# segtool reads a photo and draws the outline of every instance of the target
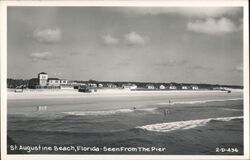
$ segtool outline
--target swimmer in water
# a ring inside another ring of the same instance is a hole
[[[168,109],[164,109],[164,115],[166,118],[166,115],[170,113]]]
[[[166,118],[167,113],[165,109],[164,111],[164,115]]]

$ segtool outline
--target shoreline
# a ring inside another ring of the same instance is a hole
[[[73,98],[79,98],[110,97],[125,97],[156,96],[166,96],[170,95],[173,96],[177,96],[194,95],[192,96],[204,94],[204,96],[215,95],[229,95],[229,99],[232,95],[238,96],[243,98],[243,90],[230,90],[233,92],[229,93],[225,92],[227,91],[209,90],[164,90],[142,91],[133,91],[121,89],[105,89],[97,90],[97,92],[93,92],[89,93],[78,92],[77,90],[69,89],[60,89],[56,90],[24,90],[24,92],[16,92],[8,90],[7,93],[7,100],[11,100],[40,99],[52,99]]]

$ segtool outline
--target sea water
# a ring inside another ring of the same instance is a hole
[[[203,99],[198,99],[190,100],[185,99],[171,100],[161,97],[148,98],[143,97],[137,98],[132,97],[128,98],[105,98],[71,99],[48,99],[26,100],[8,100],[8,122],[7,126],[9,139],[8,144],[8,153],[39,154],[134,154],[157,154],[180,155],[196,155],[230,154],[239,155],[243,154],[243,101],[241,97],[225,99],[221,98],[215,98],[207,100]],[[52,150],[47,149],[27,150],[18,150],[10,149],[16,145],[30,148],[33,147],[52,147]],[[79,147],[78,152],[74,151],[71,147]],[[237,153],[225,149],[233,149],[237,149]],[[146,150],[139,152],[140,146]],[[162,151],[153,150],[152,147],[158,149],[162,149]],[[53,147],[63,147],[57,150]],[[149,148],[148,153],[146,149]]]

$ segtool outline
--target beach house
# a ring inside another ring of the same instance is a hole
[[[69,82],[65,79],[60,79],[60,84],[63,85],[67,85],[68,83]]]
[[[188,90],[188,86],[182,85],[181,88],[183,90]]]
[[[169,90],[176,90],[178,88],[176,86],[171,84],[169,87]]]
[[[191,85],[191,89],[194,90],[198,90],[200,88],[196,85]]]
[[[155,89],[154,85],[146,85],[147,89]]]
[[[132,90],[137,89],[137,85],[133,84],[129,84],[131,83],[127,84],[123,84],[122,87],[124,89],[128,89]]]
[[[48,78],[48,86],[55,87],[60,87],[60,83],[61,85],[60,80],[61,79],[56,78]]]
[[[93,83],[89,83],[88,86],[92,88],[97,88],[97,84]]]
[[[117,88],[117,85],[116,85],[112,83],[108,83],[107,86],[109,88]]]
[[[167,88],[163,85],[161,85],[160,84],[159,89],[163,90]]]

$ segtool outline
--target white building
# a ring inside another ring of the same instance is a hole
[[[183,90],[187,90],[188,88],[188,86],[181,86],[182,91]]]
[[[66,79],[50,78],[49,78],[47,73],[43,72],[42,72],[38,74],[38,85],[35,86],[38,88],[56,88],[67,87],[71,87],[71,83],[66,80]]]
[[[122,87],[124,89],[131,89],[129,90],[133,89],[137,89],[137,85],[133,84],[123,84]]]
[[[65,79],[60,79],[60,84],[63,85],[67,85],[68,83],[69,82]]]
[[[56,78],[48,78],[48,86],[59,87],[60,85],[60,79]]]
[[[118,87],[114,84],[110,83],[106,85],[108,86],[106,87],[111,88],[116,88]]]
[[[131,89],[137,89],[137,85],[133,84],[130,88]]]
[[[97,84],[91,83],[89,83],[88,86],[93,88],[97,88]]]
[[[159,88],[162,90],[167,88],[163,85],[162,86],[161,84]]]
[[[196,85],[192,85],[191,88],[193,90],[198,90],[200,88]]]
[[[172,85],[170,85],[169,88],[171,90],[176,90],[178,88],[176,86]]]
[[[147,85],[147,89],[154,89],[156,88],[152,85]]]
[[[47,86],[48,76],[48,74],[44,72],[42,72],[38,74],[38,78],[39,86],[43,87]]]
[[[98,87],[101,88],[103,87],[103,84],[100,83],[99,85],[98,83]]]

